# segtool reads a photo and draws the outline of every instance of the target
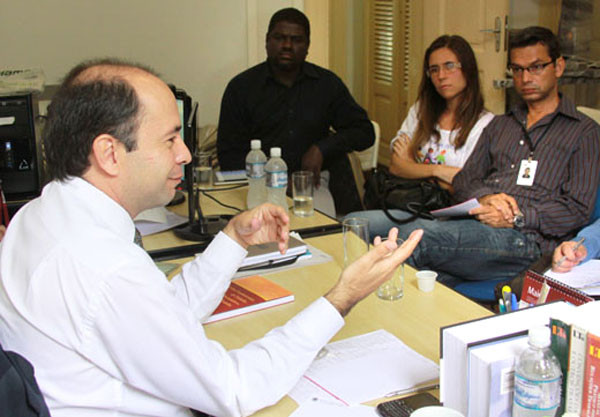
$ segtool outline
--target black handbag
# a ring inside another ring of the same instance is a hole
[[[367,209],[382,209],[388,218],[398,224],[408,223],[417,218],[434,219],[430,211],[450,206],[452,202],[452,198],[448,191],[440,187],[437,182],[424,179],[406,179],[395,176],[384,170],[375,170],[367,181],[365,187],[364,204]],[[389,209],[399,209],[411,213],[410,219],[398,219],[390,213]]]

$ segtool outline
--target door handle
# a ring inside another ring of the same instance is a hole
[[[496,52],[500,52],[501,36],[501,32],[502,32],[501,28],[502,24],[501,22],[501,18],[497,16],[495,19],[495,25],[494,29],[484,29],[480,30],[480,32],[494,34],[495,38],[495,48]]]

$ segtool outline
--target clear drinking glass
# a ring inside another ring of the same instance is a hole
[[[314,190],[313,173],[310,171],[297,171],[292,174],[293,196],[293,211],[296,216],[307,217],[314,215],[314,207],[313,202]]]
[[[196,158],[194,177],[195,183],[198,187],[205,188],[210,187],[212,182],[212,156],[209,152],[201,151],[197,151],[195,154],[195,160]]]
[[[376,292],[377,296],[381,299],[390,301],[402,299],[403,295],[404,275],[404,263],[402,263],[394,272],[391,278],[379,286]],[[401,239],[397,239],[399,245],[405,242]],[[386,238],[381,240],[384,241],[388,239]]]
[[[368,220],[363,218],[357,218],[353,217],[344,219],[342,223],[342,227],[344,251],[344,267],[346,267],[369,251],[369,237]]]

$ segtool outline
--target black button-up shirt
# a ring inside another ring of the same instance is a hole
[[[543,252],[549,252],[561,241],[572,236],[581,227],[588,223],[594,207],[596,193],[598,189],[600,172],[600,126],[590,118],[577,111],[573,103],[563,96],[555,112],[545,116],[527,130],[532,142],[532,149],[525,137],[522,126],[527,121],[527,109],[523,106],[517,107],[505,115],[495,117],[483,132],[473,152],[463,168],[455,177],[453,183],[456,199],[464,200],[502,192],[514,197],[525,217],[524,233],[531,235],[540,245]],[[532,159],[538,161],[533,186],[517,185],[517,178],[521,162],[529,157],[533,151]]]
[[[262,148],[268,158],[270,147],[282,147],[282,156],[291,172],[301,169],[301,158],[311,145],[317,144],[322,152],[325,164],[329,158],[342,155],[353,150],[362,150],[372,145],[374,140],[374,130],[365,110],[357,104],[341,80],[332,72],[305,61],[296,82],[290,88],[275,80],[266,61],[241,73],[230,81],[223,95],[218,129],[217,150],[221,170],[236,170],[245,168],[245,158],[250,149],[250,139],[261,139]]]

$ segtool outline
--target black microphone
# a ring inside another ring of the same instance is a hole
[[[196,163],[196,150],[197,138],[196,121],[198,106],[198,102],[195,102],[185,127],[188,134],[185,135],[185,142],[192,155],[192,161],[184,167],[185,181],[188,199],[188,224],[174,228],[175,235],[183,239],[193,241],[206,242],[212,240],[215,235],[226,226],[232,215],[222,215],[204,216],[200,204],[200,195],[201,191],[195,187],[194,180],[194,175]]]

